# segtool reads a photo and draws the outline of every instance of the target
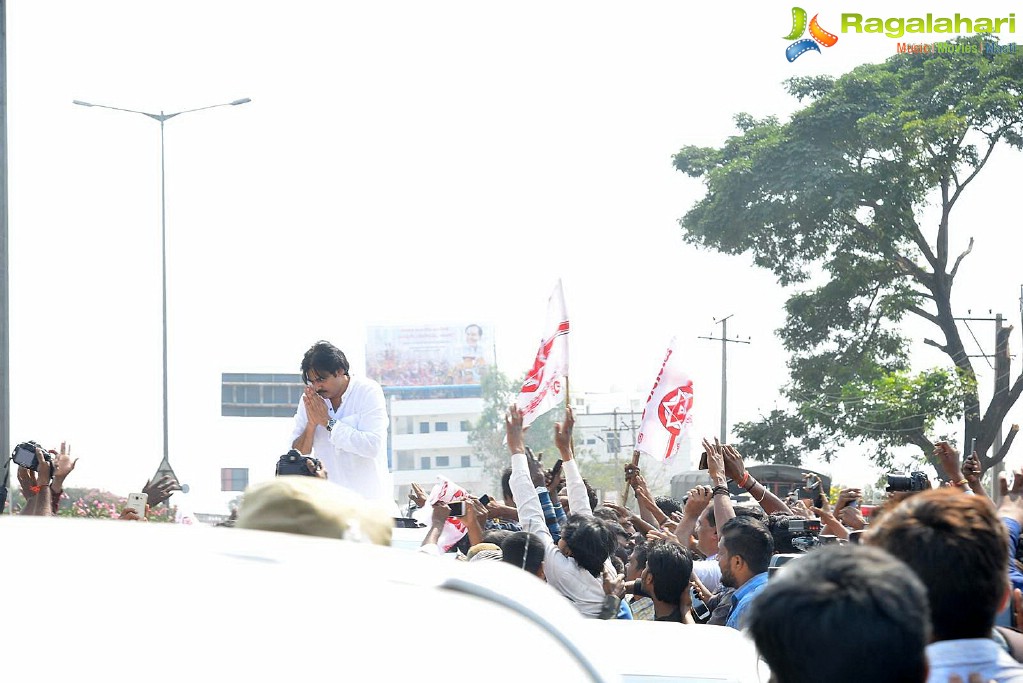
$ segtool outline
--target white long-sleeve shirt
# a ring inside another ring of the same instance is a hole
[[[384,396],[379,384],[369,379],[352,376],[342,397],[340,407],[335,411],[328,399],[324,399],[329,417],[338,421],[329,433],[323,425],[317,425],[313,437],[313,455],[321,461],[328,474],[328,480],[355,491],[367,499],[388,502],[394,506],[392,480],[388,470],[386,453],[388,421]],[[304,401],[299,401],[295,416],[292,443],[303,434],[308,422]]]
[[[512,454],[512,473],[509,483],[518,510],[519,522],[523,530],[531,532],[540,538],[545,547],[544,570],[548,583],[571,601],[584,616],[599,617],[605,596],[602,579],[595,577],[577,564],[574,559],[563,554],[558,548],[548,530],[536,489],[532,484],[525,453]],[[592,514],[586,490],[575,459],[564,462],[563,468],[571,513]],[[604,565],[613,568],[609,561]]]

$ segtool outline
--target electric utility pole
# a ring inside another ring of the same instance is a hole
[[[728,339],[727,330],[727,320],[735,315],[732,314],[714,322],[722,325],[721,338],[701,336],[699,338],[722,342],[721,385],[721,406],[720,443],[727,443],[728,424],[727,421],[727,343],[735,343],[750,344],[749,338],[742,340],[737,337],[734,339]]]

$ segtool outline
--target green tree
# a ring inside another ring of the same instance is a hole
[[[973,248],[973,237],[957,256],[953,230],[973,225],[953,220],[953,211],[999,145],[1020,149],[1023,139],[1023,62],[1017,54],[899,54],[880,64],[863,65],[840,77],[816,76],[788,79],[787,91],[805,104],[787,123],[740,114],[735,119],[739,132],[719,148],[684,147],[674,157],[675,168],[706,183],[707,193],[680,221],[686,240],[693,244],[731,254],[750,254],[757,265],[771,270],[781,285],[794,289],[786,304],[786,322],[779,334],[789,355],[790,382],[784,391],[796,408],[786,416],[773,414],[745,430],[752,438],[762,429],[779,435],[822,434],[874,445],[873,459],[880,464],[890,463],[892,446],[916,445],[931,459],[930,434],[937,420],[964,420],[966,444],[974,436],[984,469],[1006,457],[1015,430],[997,454],[985,456],[1004,417],[1023,390],[1023,374],[981,411],[974,369],[953,317],[951,296],[960,265]],[[902,325],[909,315],[923,320],[932,332],[923,341],[948,355],[948,367],[913,371]],[[775,455],[793,461],[801,449],[784,447],[774,443]]]
[[[468,439],[483,467],[483,479],[490,482],[494,490],[499,490],[501,472],[510,465],[510,455],[505,442],[505,414],[507,409],[515,400],[525,375],[516,382],[497,369],[491,369],[481,377],[481,390],[484,401],[484,408],[479,419],[470,431]],[[564,410],[555,408],[536,419],[525,432],[525,443],[536,454],[543,453],[545,464],[550,465],[558,455],[553,441],[554,424],[562,418]]]

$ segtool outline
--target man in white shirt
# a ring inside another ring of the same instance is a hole
[[[367,499],[395,504],[386,453],[388,421],[383,393],[379,384],[369,379],[349,376],[349,364],[343,352],[329,342],[319,341],[304,354],[301,367],[306,389],[296,411],[292,447],[307,455],[311,453],[321,461],[330,481],[357,492]]]
[[[604,589],[604,578],[617,576],[609,559],[616,545],[616,539],[604,521],[592,515],[587,492],[572,451],[572,427],[574,420],[570,406],[566,408],[564,421],[555,426],[555,442],[562,457],[571,514],[561,528],[561,539],[555,544],[546,523],[537,492],[537,488],[544,488],[542,470],[537,470],[537,480],[533,479],[528,456],[525,451],[521,413],[513,403],[506,415],[506,432],[508,448],[511,453],[512,471],[509,482],[518,510],[519,522],[524,530],[536,535],[544,545],[544,572],[547,582],[569,600],[586,617],[605,616],[609,598]],[[617,601],[612,599],[610,615],[614,615],[618,608]]]

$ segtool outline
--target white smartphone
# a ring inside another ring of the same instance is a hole
[[[148,493],[130,493],[127,498],[126,508],[134,509],[140,519],[145,519],[145,511],[148,500]]]

